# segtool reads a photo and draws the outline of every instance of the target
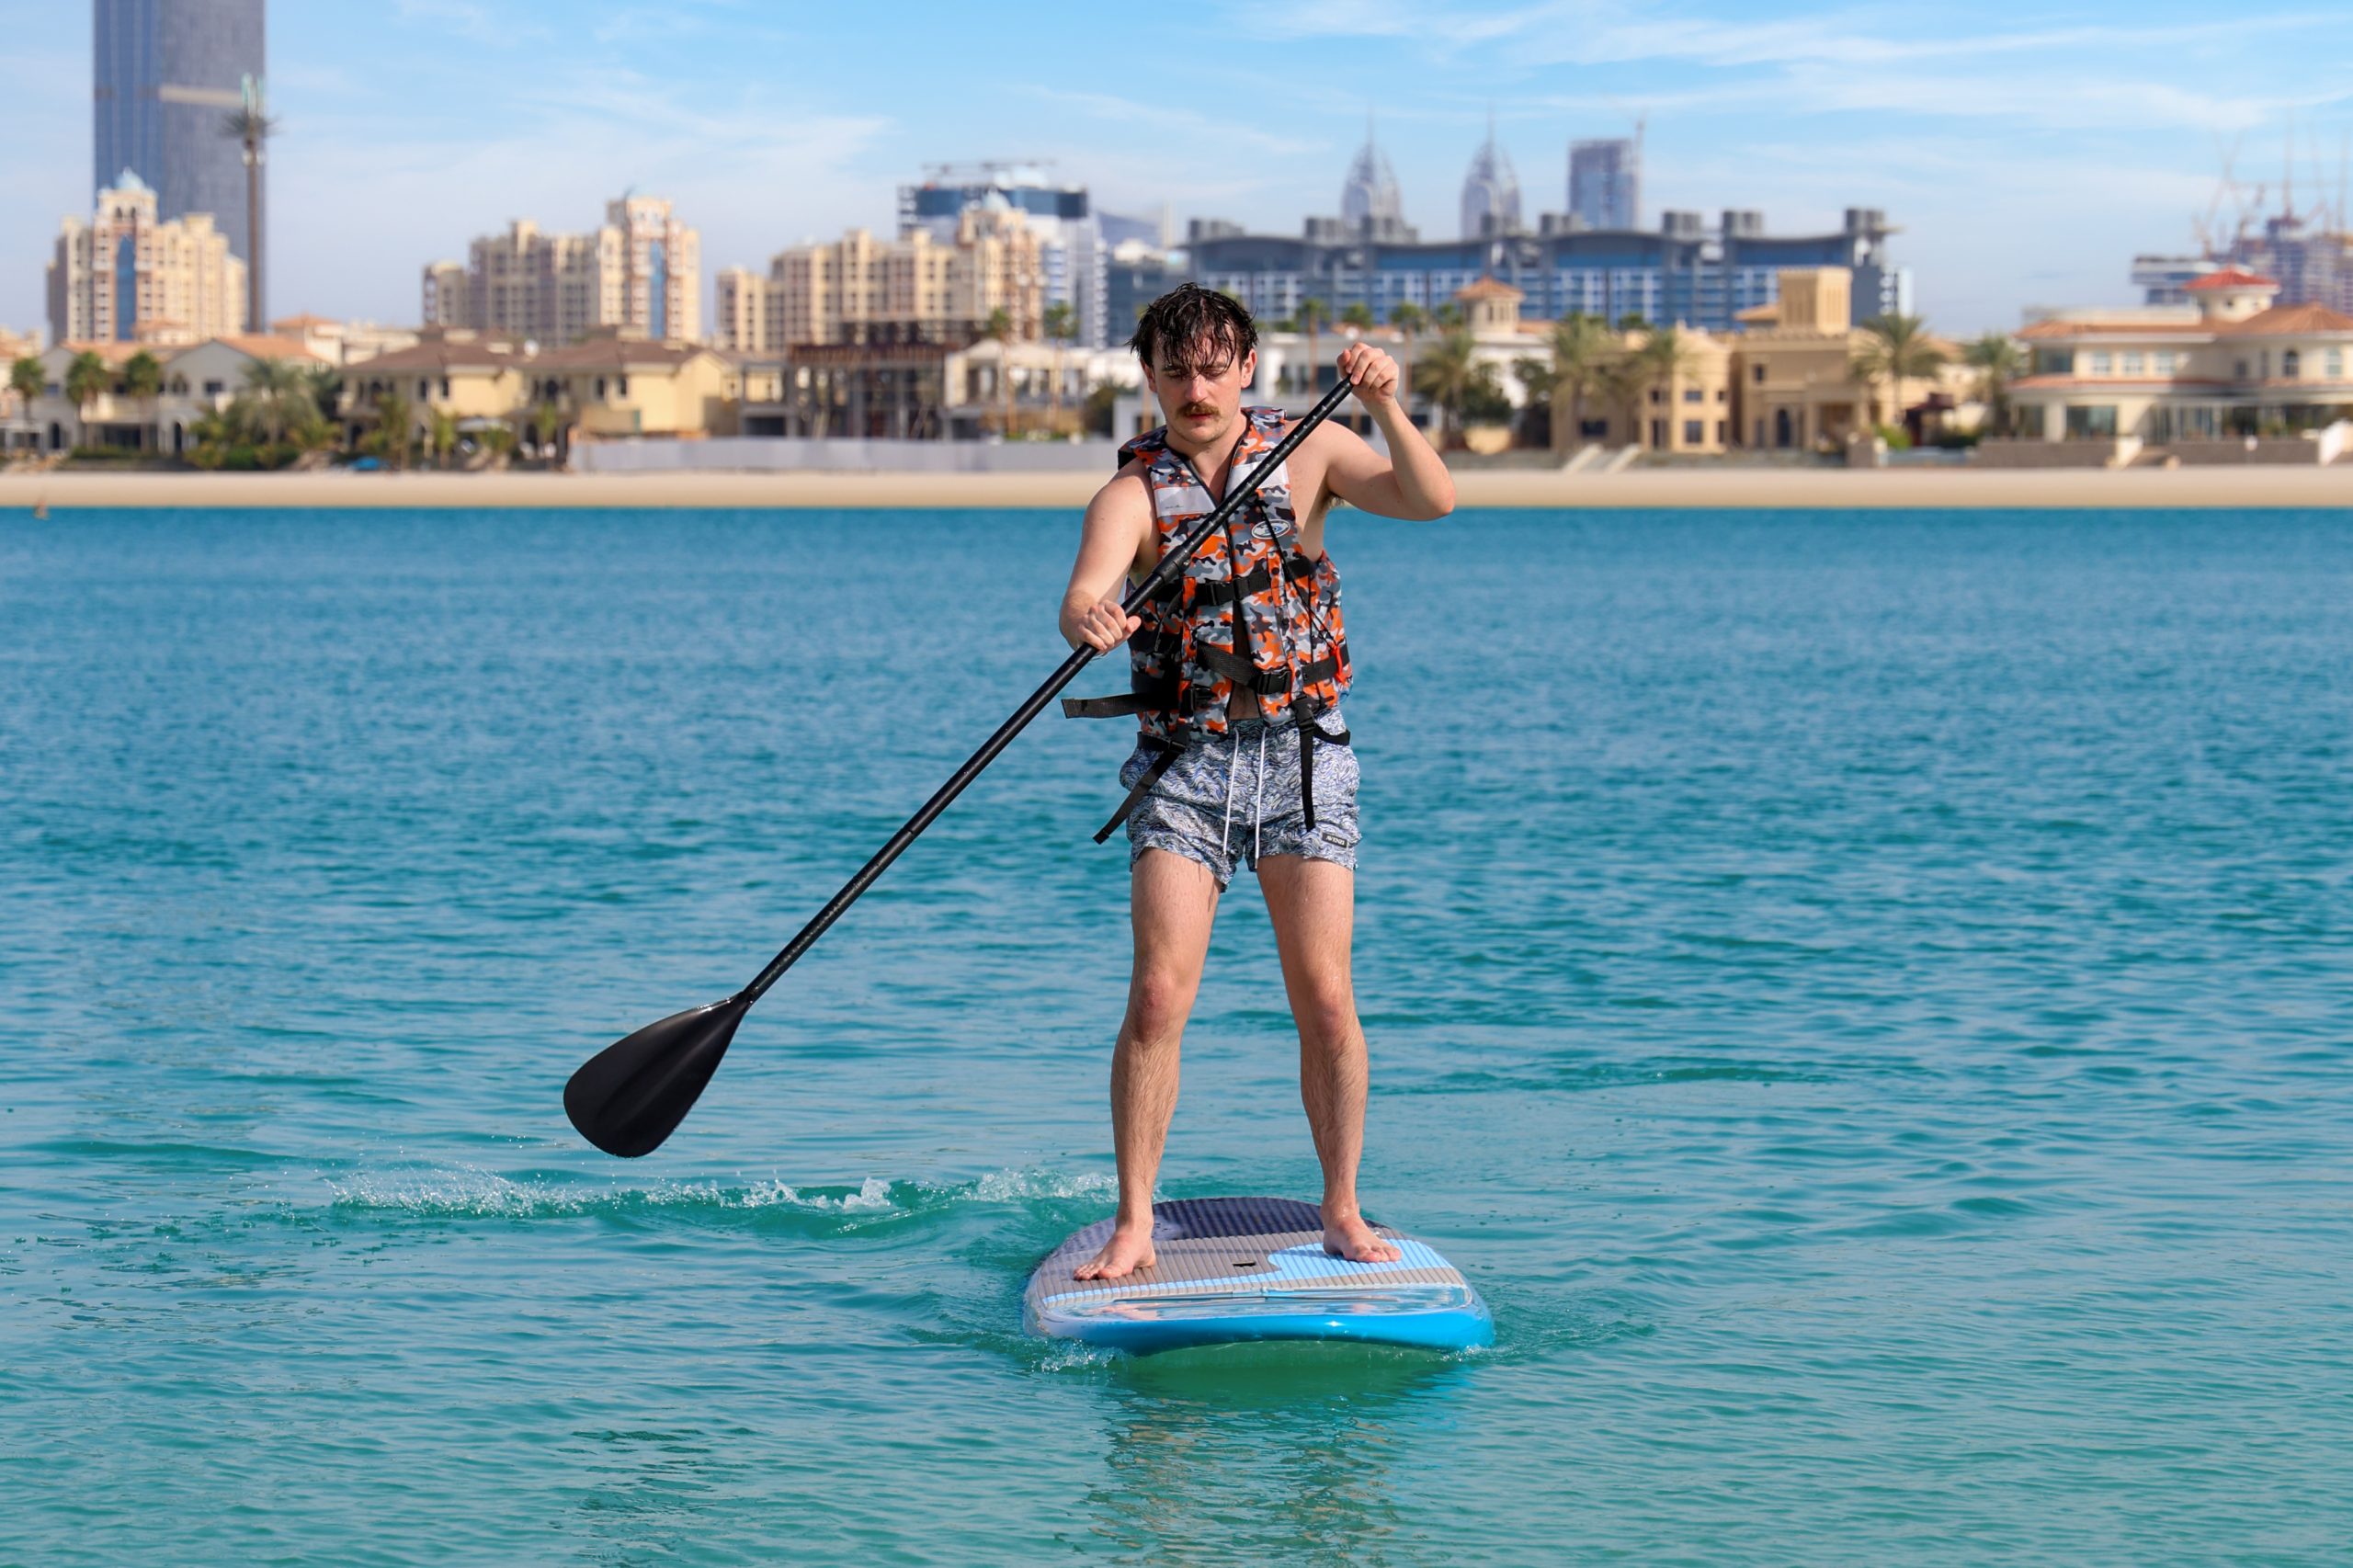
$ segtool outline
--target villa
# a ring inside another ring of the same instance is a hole
[[[2325,427],[2353,414],[2353,318],[2320,304],[2278,305],[2279,281],[2230,267],[2188,283],[2190,304],[2057,312],[2029,324],[2018,335],[2032,355],[2029,373],[2011,385],[2017,430],[2047,440],[2134,440],[2154,447]]]

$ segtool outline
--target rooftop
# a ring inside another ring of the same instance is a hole
[[[2200,278],[2184,286],[2190,291],[2201,291],[2251,288],[2268,288],[2276,290],[2281,286],[2278,280],[2232,266]]]

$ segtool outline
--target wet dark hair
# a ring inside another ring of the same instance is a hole
[[[1256,349],[1258,333],[1249,312],[1231,296],[1188,282],[1158,298],[1143,310],[1129,345],[1144,364],[1157,370],[1164,349],[1180,355],[1199,353],[1207,363],[1238,362]]]

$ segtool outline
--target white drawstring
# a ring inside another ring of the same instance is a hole
[[[1253,863],[1256,862],[1262,852],[1261,844],[1264,790],[1266,777],[1266,747],[1267,730],[1263,724],[1260,731],[1254,810],[1254,824]]]
[[[1230,840],[1231,823],[1234,801],[1234,788],[1238,778],[1238,736],[1229,734],[1229,738],[1233,744],[1233,753],[1228,766],[1228,789],[1226,794],[1225,815],[1221,835],[1221,854],[1225,855],[1231,854]]]

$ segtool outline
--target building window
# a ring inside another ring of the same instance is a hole
[[[1654,405],[1664,402],[1664,395],[1661,389],[1654,387],[1649,390],[1648,401]]]
[[[2327,379],[2334,381],[2342,378],[2345,370],[2342,349],[2331,347],[2325,353],[2324,372]]]
[[[2104,377],[2112,374],[2112,356],[2104,350],[2090,354],[2090,375],[2097,377]]]
[[[2113,405],[2071,405],[2065,409],[2065,435],[2072,438],[2098,438],[2114,437],[2117,428],[2117,408]]]
[[[225,392],[225,382],[218,380],[208,380],[203,384],[204,395],[208,397],[218,397]]]
[[[1688,446],[1695,446],[1704,443],[1704,421],[1693,419],[1685,421],[1683,425],[1683,434],[1684,443]]]
[[[1719,419],[1716,425],[1716,440],[1719,445],[1728,444],[1728,421]]]
[[[2144,365],[2143,354],[2136,352],[2123,354],[2121,361],[2121,373],[2128,377],[2138,377],[2143,374]]]
[[[626,397],[630,394],[627,374],[620,374],[616,380],[616,396]]]
[[[450,384],[449,380],[446,375],[438,379],[439,395],[446,400],[450,394]]]
[[[2160,350],[2154,355],[2155,375],[2169,377],[2176,373],[2178,361],[2177,352],[2168,350]]]
[[[2037,374],[2072,375],[2074,370],[2074,352],[2067,349],[2039,349],[2034,352],[2033,371]]]
[[[416,396],[421,401],[428,401],[430,396],[430,382],[425,379],[420,379],[416,385]]]
[[[608,395],[608,385],[606,378],[599,376],[596,381],[595,390],[597,398],[603,401]]]
[[[2234,370],[2236,379],[2243,381],[2248,379],[2249,371],[2248,362],[2243,359],[2235,361]]]
[[[2281,360],[2281,375],[2287,379],[2301,379],[2301,359],[2300,351],[2291,348],[2283,350]]]
[[[1716,393],[1716,402],[1720,403],[1729,403],[1729,387],[1718,387]]]
[[[1695,387],[1684,389],[1683,401],[1688,403],[1704,403],[1704,392],[1702,389]]]
[[[1766,365],[1760,362],[1752,366],[1752,382],[1762,385],[1766,378]]]

